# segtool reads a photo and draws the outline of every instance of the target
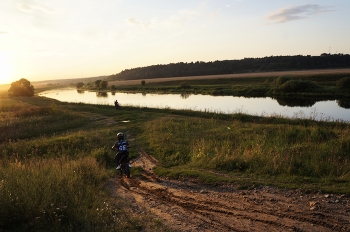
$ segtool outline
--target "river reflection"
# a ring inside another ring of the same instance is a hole
[[[101,97],[108,98],[108,93],[106,92],[96,92],[96,97]]]
[[[275,99],[269,98],[252,98],[225,96],[195,95],[186,94],[182,95],[178,94],[168,94],[124,93],[114,92],[110,93],[84,91],[82,92],[75,89],[57,89],[40,93],[39,95],[65,102],[82,103],[106,105],[114,105],[114,101],[118,100],[122,105],[126,105],[139,107],[160,108],[183,109],[187,109],[199,111],[223,113],[227,114],[234,113],[242,113],[261,116],[277,116],[293,118],[307,118],[317,120],[333,121],[337,120],[350,122],[350,100],[337,100],[325,101],[303,100],[284,98]]]
[[[298,107],[311,107],[318,101],[314,100],[306,99],[296,98],[275,98],[277,101],[281,106]]]
[[[337,104],[341,107],[346,109],[350,109],[350,99],[340,99],[342,100],[337,100]]]

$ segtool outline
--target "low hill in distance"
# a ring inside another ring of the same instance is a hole
[[[228,60],[209,62],[196,62],[186,63],[182,62],[178,63],[172,63],[164,65],[159,64],[150,66],[123,70],[122,72],[112,75],[107,78],[107,81],[124,80],[135,80],[155,78],[181,77],[192,76],[220,75],[231,74],[266,72],[281,71],[300,70],[327,69],[350,68],[350,54],[328,54],[324,53],[319,56],[304,56],[300,55],[294,56],[275,56],[260,58],[246,58],[239,60]]]
[[[100,76],[83,78],[67,79],[61,79],[31,82],[35,88],[43,88],[57,86],[57,87],[70,85],[74,85],[79,82],[89,83],[98,80],[107,80],[110,84],[127,85],[139,84],[141,80],[147,80],[148,83],[153,82],[180,80],[218,78],[253,77],[270,75],[274,76],[283,75],[307,75],[328,73],[349,73],[350,67],[350,54],[328,54],[324,53],[319,56],[304,56],[300,55],[292,56],[274,56],[259,58],[246,58],[239,60],[228,60],[209,62],[202,62],[200,61],[188,63],[181,62],[162,65],[161,64],[124,70],[119,73],[107,76]],[[9,85],[0,85],[0,88],[9,88]]]

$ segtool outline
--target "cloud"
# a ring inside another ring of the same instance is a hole
[[[176,33],[170,36],[169,38],[171,38],[182,34],[186,32],[187,31],[183,31]]]
[[[4,31],[0,31],[0,34],[7,34],[9,32]]]
[[[133,18],[129,18],[125,20],[127,21],[125,22],[127,22],[134,25],[140,25],[144,27],[146,27],[150,24],[146,23],[145,23],[137,21]]]
[[[28,13],[31,13],[36,10],[39,10],[45,13],[51,13],[55,12],[49,7],[41,5],[34,5],[23,3],[19,3],[18,5],[18,9],[21,11]]]
[[[181,9],[183,10],[178,11],[179,14],[188,18],[193,18],[199,15],[199,12],[195,10],[185,9]]]
[[[281,9],[278,11],[274,13],[269,14],[266,18],[267,20],[272,21],[274,22],[272,23],[284,23],[290,21],[303,19],[308,18],[314,15],[327,12],[332,11],[329,7],[313,4],[309,4],[305,5],[299,6],[292,7],[292,6]]]

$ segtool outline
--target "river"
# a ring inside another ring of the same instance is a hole
[[[186,109],[198,111],[222,113],[226,114],[241,113],[259,116],[277,116],[291,118],[305,118],[314,120],[329,121],[341,121],[350,122],[350,111],[349,102],[344,102],[335,100],[321,101],[309,101],[293,99],[281,99],[277,100],[269,97],[263,98],[253,98],[226,96],[196,95],[164,94],[118,93],[99,93],[86,91],[82,92],[69,88],[45,91],[38,95],[58,100],[63,102],[80,103],[107,105],[114,105],[115,99],[123,106],[129,106],[155,108]]]

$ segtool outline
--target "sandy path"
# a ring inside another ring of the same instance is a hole
[[[214,187],[205,186],[195,181],[187,180],[177,181],[159,178],[152,172],[152,168],[158,164],[156,160],[141,150],[140,157],[134,161],[133,166],[141,166],[146,171],[141,177],[121,178],[117,176],[115,180],[115,194],[123,197],[130,205],[130,209],[134,214],[148,213],[161,220],[164,224],[177,231],[271,231],[313,231],[318,232],[327,231],[350,231],[350,199],[343,195],[321,194],[306,194],[299,190],[283,190],[267,186],[259,187],[249,190],[239,190],[233,185],[222,185]]]

